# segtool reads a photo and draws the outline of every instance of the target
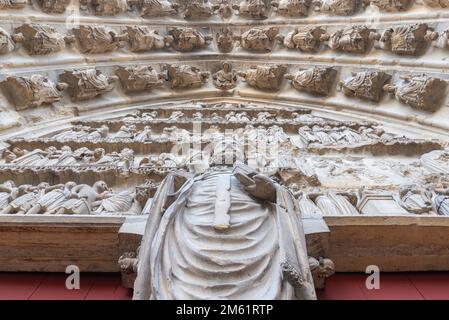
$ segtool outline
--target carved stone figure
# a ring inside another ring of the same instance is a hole
[[[358,25],[344,28],[337,31],[330,36],[329,43],[329,47],[334,50],[339,51],[350,53],[363,54],[367,52],[370,48],[372,41],[380,38],[380,35],[376,31],[365,26]]]
[[[178,13],[179,5],[178,3],[175,3],[170,0],[137,0],[132,3],[136,4],[140,11],[142,17],[147,18],[162,17],[175,15]]]
[[[137,142],[143,143],[150,142],[152,137],[152,131],[150,126],[145,126],[145,128],[134,137],[134,140]]]
[[[301,26],[296,28],[285,37],[278,35],[277,38],[286,48],[291,49],[296,49],[305,52],[317,52],[321,46],[322,42],[329,40],[329,36],[326,31],[322,27],[318,26]]]
[[[225,28],[221,33],[217,33],[215,38],[216,40],[217,46],[220,52],[224,53],[228,53],[232,51],[234,46],[234,42],[232,30],[229,28]]]
[[[196,49],[200,49],[204,48],[209,45],[209,43],[213,40],[212,36],[206,35],[208,36],[203,36],[200,32],[190,28],[185,27],[181,28],[174,27],[176,28],[170,28],[169,33],[171,39],[170,41],[174,49],[181,52],[188,52],[192,51]]]
[[[28,0],[0,0],[0,9],[24,9],[28,2]]]
[[[260,52],[271,52],[274,41],[279,32],[279,29],[274,27],[268,27],[264,28],[256,27],[245,32],[240,36],[235,36],[234,39],[240,42],[240,46],[244,49],[251,51]]]
[[[19,189],[15,184],[13,181],[7,181],[1,184],[0,185],[0,210],[2,210],[8,206],[10,202],[12,202],[19,194]]]
[[[428,111],[436,111],[441,105],[446,95],[447,82],[444,80],[428,76],[424,74],[423,75],[413,76],[412,75],[401,77],[402,81],[394,85],[387,85],[383,88],[388,92],[393,93],[397,100],[403,103],[407,104],[416,109]]]
[[[238,146],[224,142],[215,148],[211,162],[214,167],[207,169],[209,161],[200,154],[189,161],[191,170],[199,170],[188,176],[174,173],[168,176],[161,185],[153,203],[150,215],[158,218],[146,230],[140,249],[138,275],[135,283],[134,300],[156,299],[269,299],[317,299],[309,264],[302,222],[293,204],[295,201],[291,193],[267,177],[257,173],[237,163],[234,169],[225,163],[224,159],[234,159],[239,156]],[[248,245],[257,247],[257,259],[252,255],[248,256],[245,249]],[[210,269],[216,273],[215,281],[210,283]],[[168,194],[179,192],[171,203]],[[224,233],[235,241],[222,241]],[[240,203],[244,206],[246,214],[240,214]],[[199,254],[202,258],[196,263],[192,263]],[[203,246],[208,246],[207,254],[202,250]],[[237,226],[249,226],[243,229]],[[162,256],[171,258],[162,260]],[[240,268],[235,268],[237,262]],[[266,206],[267,201],[272,205]],[[168,286],[167,281],[173,284]]]
[[[449,174],[449,149],[445,149],[443,150],[438,150],[432,151],[423,155],[420,160],[421,165],[425,168],[428,172],[438,174]]]
[[[446,29],[446,30],[440,33],[438,38],[434,46],[438,48],[446,49],[449,48],[449,29]]]
[[[215,86],[219,89],[224,90],[230,90],[236,87],[237,81],[237,72],[232,69],[232,65],[230,63],[224,62],[223,65],[222,69],[217,72],[213,75],[213,82]]]
[[[88,7],[89,3],[92,6],[94,14],[98,16],[114,16],[125,12],[129,10],[128,1],[126,0],[81,0],[80,3],[82,9]]]
[[[167,72],[168,78],[167,80],[170,82],[172,89],[176,89],[195,88],[201,87],[205,83],[206,83],[210,75],[210,72],[203,72],[196,67],[187,65],[164,65],[163,70]]]
[[[426,49],[429,42],[438,39],[438,33],[434,32],[424,22],[412,25],[402,26],[385,30],[380,39],[380,47],[384,49],[400,55],[419,55]]]
[[[271,2],[271,4],[275,9],[278,13],[284,16],[296,17],[307,16],[311,5],[312,0],[276,0]]]
[[[127,39],[127,34],[118,35],[116,32],[109,28],[102,26],[90,26],[82,25],[77,28],[73,28],[73,32],[76,37],[78,41],[79,48],[82,53],[97,54],[102,53],[111,52],[123,47],[124,43]]]
[[[94,202],[102,199],[109,193],[109,189],[107,185],[104,181],[100,181],[95,183],[92,187],[84,184],[73,187],[70,192],[69,200],[66,201],[52,210],[48,212],[48,214],[63,215],[91,215],[93,210],[93,206]]]
[[[243,17],[261,20],[269,18],[268,17],[268,7],[265,2],[264,0],[242,0],[239,4],[233,5],[233,9],[238,11],[238,14]]]
[[[292,86],[296,89],[300,91],[304,91],[315,94],[324,95],[329,95],[335,82],[337,74],[336,70],[330,67],[315,67],[308,69],[304,70],[300,70],[296,75],[290,74],[285,75],[285,78],[292,81]]]
[[[68,91],[73,101],[82,101],[92,99],[107,92],[111,91],[114,89],[117,78],[116,76],[112,76],[108,77],[101,73],[101,71],[94,69],[87,69],[85,70],[64,71],[66,72],[59,76],[61,80],[69,85]]]
[[[330,192],[326,195],[318,196],[316,200],[316,204],[321,210],[325,216],[338,216],[342,215],[351,216],[355,216],[359,215],[359,213],[352,203],[348,199],[345,195],[337,194],[333,192]]]
[[[365,4],[366,5],[370,5],[377,8],[382,11],[391,12],[405,11],[411,6],[412,0],[364,0]]]
[[[408,185],[406,186],[402,186],[399,192],[399,202],[401,206],[409,212],[416,214],[422,214],[429,213],[432,209],[432,196],[430,192],[423,188],[419,186],[415,185]]]
[[[287,70],[286,66],[280,65],[262,65],[260,66],[251,66],[250,69],[244,72],[238,72],[238,75],[244,79],[250,86],[260,89],[279,90],[282,83],[283,77]]]
[[[6,54],[14,50],[16,46],[15,43],[9,33],[4,30],[5,29],[0,28],[0,54]]]
[[[61,14],[65,12],[67,7],[71,4],[71,0],[38,0],[38,2],[43,12],[53,14]]]
[[[335,265],[333,261],[329,259],[320,258],[318,259],[311,257],[310,256],[309,261],[310,268],[314,279],[315,287],[321,289],[325,288],[327,279],[335,274]]]
[[[145,204],[148,199],[148,197],[143,193],[135,191],[136,192],[130,192],[127,190],[118,193],[109,191],[104,194],[101,198],[93,203],[92,206],[94,210],[94,214],[101,215],[140,215]]]
[[[341,86],[345,95],[349,97],[355,97],[363,99],[370,100],[375,102],[379,102],[382,96],[383,90],[384,85],[391,79],[390,75],[380,71],[364,71],[366,72],[352,73],[352,77],[340,82],[340,86]]]
[[[217,13],[219,14],[222,19],[229,19],[233,15],[232,0],[221,0],[217,7],[216,8]]]
[[[42,184],[36,187],[29,185],[23,185],[19,187],[19,190],[16,198],[11,201],[7,206],[0,211],[0,214],[14,214],[21,215],[26,213],[39,199],[44,193],[49,184]]]
[[[76,186],[76,182],[68,182],[64,185],[59,185],[50,187],[45,190],[45,194],[40,197],[38,201],[34,204],[32,206],[26,213],[28,215],[44,214],[52,211],[61,206],[65,202],[69,200],[70,194],[72,189]]]
[[[163,85],[165,81],[165,74],[159,73],[151,66],[147,66],[137,65],[138,66],[120,67],[116,70],[116,74],[119,78],[123,88],[125,92],[134,92],[152,89],[159,86]]]
[[[15,104],[17,110],[23,110],[29,108],[38,107],[44,104],[52,104],[61,100],[62,92],[67,88],[67,84],[61,83],[56,84],[47,77],[40,75],[33,75],[29,77],[8,77],[5,81],[1,83],[2,87],[6,90],[7,94]]]
[[[214,9],[209,0],[185,0],[184,7],[184,18],[187,19],[203,19],[211,17],[214,13]]]
[[[127,26],[126,29],[126,33],[128,37],[129,50],[133,52],[140,52],[156,50],[160,50],[165,48],[169,46],[171,39],[167,37],[162,36],[157,30],[154,30],[146,26]]]
[[[348,16],[353,14],[357,11],[358,7],[358,0],[315,0],[313,2],[314,10],[334,15]]]
[[[449,8],[449,1],[447,0],[423,0],[423,3],[428,6],[431,7]]]
[[[15,29],[15,33],[12,37],[16,43],[21,43],[26,50],[31,55],[45,55],[58,52],[65,48],[66,43],[71,43],[75,40],[71,36],[65,37],[54,28],[47,25],[29,24],[25,24]]]
[[[445,189],[439,188],[435,190],[434,194],[433,199],[435,210],[438,215],[445,216],[449,216],[449,189]]]

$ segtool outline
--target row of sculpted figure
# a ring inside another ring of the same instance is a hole
[[[449,188],[430,188],[417,184],[415,185],[400,185],[397,190],[386,190],[362,188],[357,192],[345,192],[333,190],[322,192],[317,191],[301,192],[299,198],[299,204],[303,215],[307,217],[314,216],[346,216],[369,215],[409,215],[413,214],[420,215],[425,214],[445,216],[449,216]]]
[[[375,127],[361,126],[357,129],[353,129],[345,126],[336,127],[326,126],[321,126],[317,124],[311,127],[309,126],[304,126],[299,129],[299,136],[298,143],[295,144],[301,148],[317,147],[326,146],[326,147],[333,146],[351,146],[365,144],[370,144],[377,141],[391,141],[394,137],[392,134],[386,133],[384,129],[380,127]]]
[[[97,69],[71,70],[59,75],[61,83],[55,83],[47,77],[40,75],[33,75],[29,77],[10,76],[0,84],[7,96],[13,102],[17,111],[61,101],[64,89],[68,91],[72,101],[83,101],[91,99],[113,90],[118,79],[126,93],[148,91],[163,85],[165,80],[169,82],[172,89],[188,89],[199,88],[206,84],[211,73],[190,65],[163,65],[162,72],[158,72],[154,67],[141,65],[122,67],[117,67],[115,76],[107,76]],[[447,81],[442,79],[423,74],[402,76],[396,83],[390,84],[392,76],[386,72],[374,70],[369,70],[354,73],[349,77],[339,82],[338,89],[347,96],[380,103],[384,92],[390,93],[399,101],[419,110],[436,111],[441,105],[446,96]],[[224,62],[222,68],[213,74],[212,78],[214,86],[221,90],[230,90],[237,87],[239,77],[251,87],[261,90],[271,92],[280,90],[284,79],[290,80],[292,87],[299,91],[321,96],[328,96],[332,94],[334,89],[338,71],[330,67],[314,67],[301,70],[294,74],[287,74],[288,67],[284,65],[251,65],[247,70],[235,71],[230,63]]]
[[[345,16],[354,14],[369,6],[374,7],[381,11],[390,12],[406,11],[413,6],[413,0],[235,0],[219,0],[215,1],[205,0],[185,0],[181,1],[159,0],[80,0],[80,9],[98,16],[113,16],[137,9],[142,17],[147,18],[167,17],[181,15],[186,19],[206,19],[218,14],[222,19],[228,19],[234,14],[247,19],[267,19],[270,15],[271,9],[281,16],[294,17],[303,17],[308,15],[311,10],[325,14]],[[42,12],[53,14],[63,14],[71,4],[71,0],[37,0]],[[0,9],[22,9],[28,4],[30,0],[0,0]],[[432,8],[448,8],[449,4],[448,0],[423,0],[419,2]]]
[[[12,181],[6,181],[0,185],[0,214],[53,215],[140,215],[148,199],[148,195],[141,190],[137,189],[133,191],[126,190],[117,192],[110,189],[104,181],[98,181],[94,185],[80,184],[73,182],[57,185],[51,185],[47,183],[42,183],[37,186],[29,185],[22,185],[18,186]]]
[[[365,25],[351,25],[340,29],[330,34],[322,26],[310,25],[299,26],[285,35],[281,33],[279,27],[254,27],[237,35],[228,26],[217,32],[214,36],[190,27],[169,27],[165,34],[148,26],[128,26],[119,32],[107,26],[95,25],[81,25],[75,28],[68,34],[63,34],[52,26],[43,24],[32,24],[28,23],[14,29],[14,34],[10,34],[0,27],[0,54],[6,54],[20,47],[24,48],[29,55],[46,55],[59,52],[65,49],[67,45],[75,44],[82,54],[95,54],[110,53],[122,48],[127,48],[134,53],[172,49],[179,52],[189,52],[207,48],[214,39],[218,50],[223,53],[229,53],[237,46],[247,51],[259,53],[268,53],[272,52],[276,43],[287,49],[310,53],[318,53],[321,49],[328,48],[338,53],[361,54],[368,54],[373,47],[404,56],[416,56],[424,54],[430,45],[444,49],[449,47],[448,29],[440,33],[435,31],[425,23],[419,23],[394,26],[380,32]]]
[[[26,167],[41,168],[45,168],[54,167],[58,168],[97,167],[115,167],[126,170],[132,167],[134,162],[134,151],[130,149],[124,149],[119,152],[115,152],[108,153],[102,148],[91,150],[85,147],[74,150],[68,146],[63,146],[61,149],[51,146],[43,150],[41,149],[28,150],[17,147],[4,151],[4,161],[8,166],[26,168]]]

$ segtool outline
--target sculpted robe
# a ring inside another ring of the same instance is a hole
[[[158,190],[151,207],[149,220],[143,241],[139,258],[138,277],[135,284],[135,300],[153,299],[296,299],[316,299],[313,281],[308,261],[305,237],[297,203],[291,194],[281,186],[276,185],[277,203],[270,203],[257,200],[248,194],[230,170],[215,170],[199,176],[188,178],[176,173],[169,175]],[[226,199],[230,199],[230,207],[226,209],[226,203]],[[228,222],[230,228],[218,228]],[[223,212],[228,212],[229,217],[227,222]]]

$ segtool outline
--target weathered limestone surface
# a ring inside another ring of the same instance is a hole
[[[447,270],[447,220],[449,215],[448,82],[449,6],[447,1],[369,0],[294,0],[178,1],[156,0],[39,0],[31,2],[19,0],[0,1],[0,237],[0,271],[64,271],[67,264],[77,262],[83,271],[122,272],[124,286],[136,288],[135,299],[160,298],[249,298],[315,299],[315,289],[324,287],[327,279],[336,271],[364,271],[368,263],[380,266],[383,271]],[[244,269],[256,263],[264,273],[252,272],[259,291],[243,287],[239,296],[222,291],[222,286],[210,285],[207,269],[213,265],[226,285],[246,275],[232,269],[236,260]],[[251,237],[237,237],[233,243],[220,241],[223,231],[234,235],[238,222],[252,227]],[[232,253],[225,262],[210,252],[193,266],[199,252],[191,240],[202,246]],[[172,254],[169,259],[147,259],[154,251]],[[257,243],[257,251],[246,252],[248,238]],[[235,213],[236,204],[245,206],[245,217]],[[196,216],[193,207],[204,207],[204,217]],[[185,291],[187,279],[199,286]],[[176,291],[166,285],[166,279],[176,283]],[[264,290],[269,284],[283,290]],[[203,287],[209,287],[209,296],[203,297]],[[257,254],[262,260],[244,260]],[[259,292],[279,292],[260,297]]]

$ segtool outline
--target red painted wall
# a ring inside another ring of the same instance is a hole
[[[81,274],[81,290],[70,291],[65,288],[66,274],[49,274],[33,273],[29,274],[19,273],[0,273],[0,300],[66,300],[70,299],[81,300],[127,300],[132,298],[132,292],[121,287],[119,274]],[[326,289],[318,293],[321,300],[345,300],[349,299],[364,300],[387,299],[387,300],[402,299],[414,300],[433,299],[449,300],[449,273],[390,273],[381,275],[381,290],[367,290],[365,286],[366,275],[360,274],[337,274],[329,280]]]

